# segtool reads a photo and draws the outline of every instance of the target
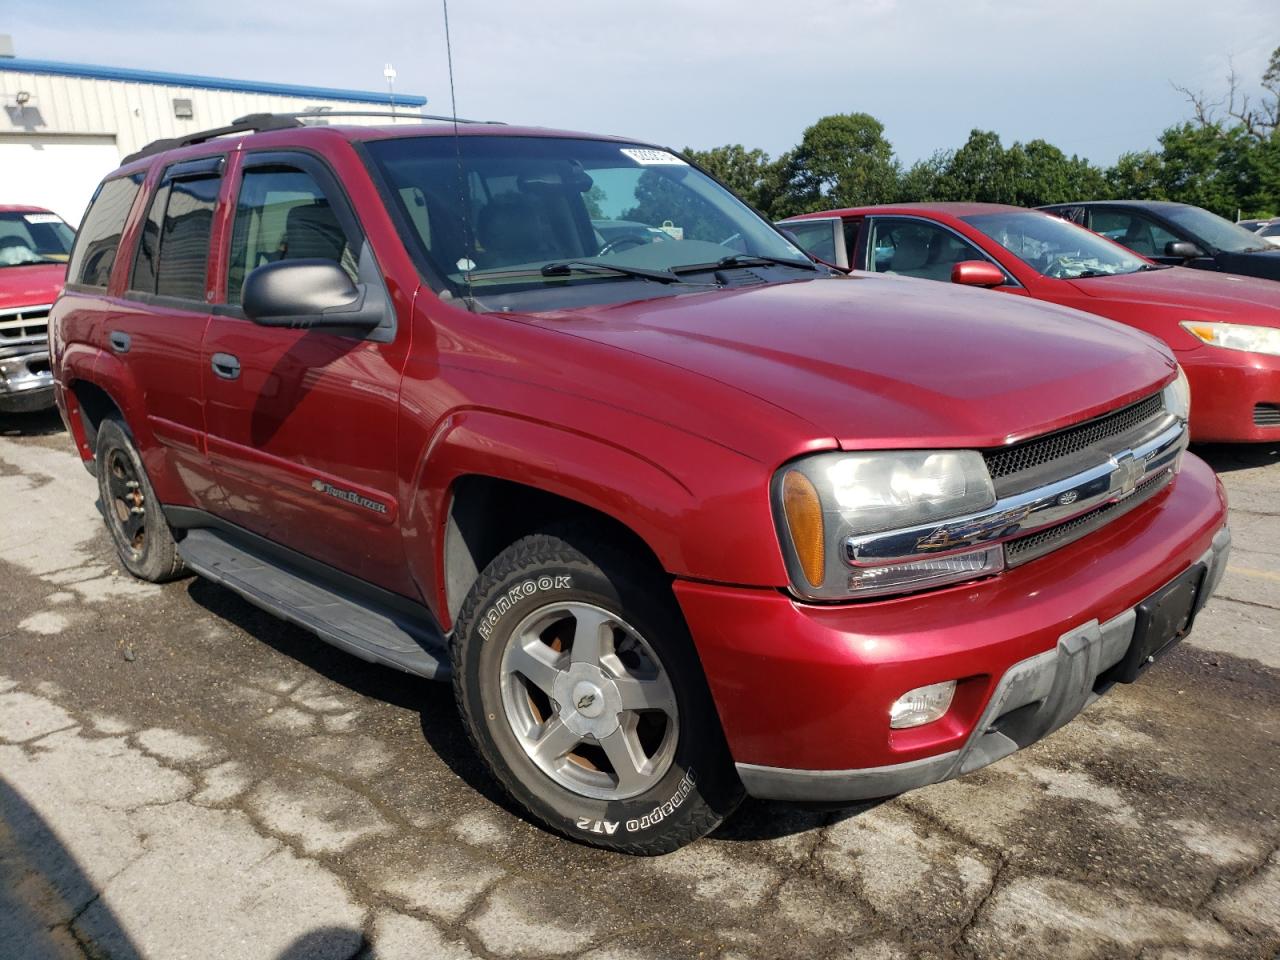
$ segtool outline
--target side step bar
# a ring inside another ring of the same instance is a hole
[[[421,618],[353,591],[339,590],[278,561],[218,529],[198,528],[189,530],[177,546],[182,559],[195,572],[238,593],[256,606],[318,635],[322,639],[365,660],[428,678],[446,680],[453,674],[447,644],[438,626],[425,613]]]

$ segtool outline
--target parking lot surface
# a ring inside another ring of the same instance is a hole
[[[96,491],[54,416],[0,418],[0,575],[0,957],[315,960],[490,957],[685,958],[1132,957],[1276,957],[1280,938],[1280,447],[1203,449],[1229,489],[1235,550],[1224,584],[1187,641],[1135,685],[1116,689],[1048,740],[972,776],[875,804],[832,813],[750,802],[714,835],[670,856],[642,861],[589,849],[546,834],[512,813],[470,753],[448,688],[354,660],[198,578],[154,588],[121,574],[95,506]]]

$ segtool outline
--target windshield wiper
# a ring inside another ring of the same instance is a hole
[[[605,271],[618,275],[648,279],[664,283],[682,283],[683,281],[671,271],[602,263],[590,260],[566,260],[546,264],[540,268],[541,275],[545,277],[567,276],[576,271],[587,273]]]
[[[768,255],[746,254],[739,253],[724,257],[713,263],[701,264],[690,264],[672,268],[672,272],[691,272],[705,270],[714,270],[732,266],[744,266],[768,264],[787,266],[811,270],[816,272],[822,269],[813,261],[774,257]]]

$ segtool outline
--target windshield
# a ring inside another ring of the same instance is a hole
[[[591,284],[616,284],[616,299],[635,299],[637,282],[658,289],[682,283],[713,283],[710,272],[730,257],[748,265],[752,258],[815,269],[804,253],[713,180],[666,150],[615,142],[545,137],[431,136],[370,141],[367,146],[413,230],[418,253],[453,294],[477,296]]]
[[[1060,279],[1072,279],[1133,273],[1153,266],[1147,261],[1132,254],[1116,244],[1088,230],[1045,213],[1027,211],[963,217],[964,221],[994,240],[1043,276]]]
[[[47,262],[67,262],[74,234],[71,228],[56,215],[44,212],[0,212],[0,267]]]
[[[1198,244],[1211,250],[1236,253],[1267,249],[1267,245],[1259,241],[1257,235],[1235,224],[1204,209],[1193,206],[1170,206],[1159,210],[1166,218],[1189,233]]]

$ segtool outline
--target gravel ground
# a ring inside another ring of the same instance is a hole
[[[95,490],[54,417],[0,418],[0,567],[7,587],[0,595],[0,958],[312,959],[572,957],[584,960],[684,958],[1132,957],[1277,957],[1280,931],[1280,447],[1202,449],[1229,489],[1236,547],[1226,579],[1189,640],[1133,687],[1118,688],[1048,740],[967,778],[852,810],[821,812],[750,802],[716,834],[668,857],[640,860],[599,852],[544,834],[507,807],[468,750],[448,689],[350,658],[197,578],[157,588],[121,576],[94,506]]]

